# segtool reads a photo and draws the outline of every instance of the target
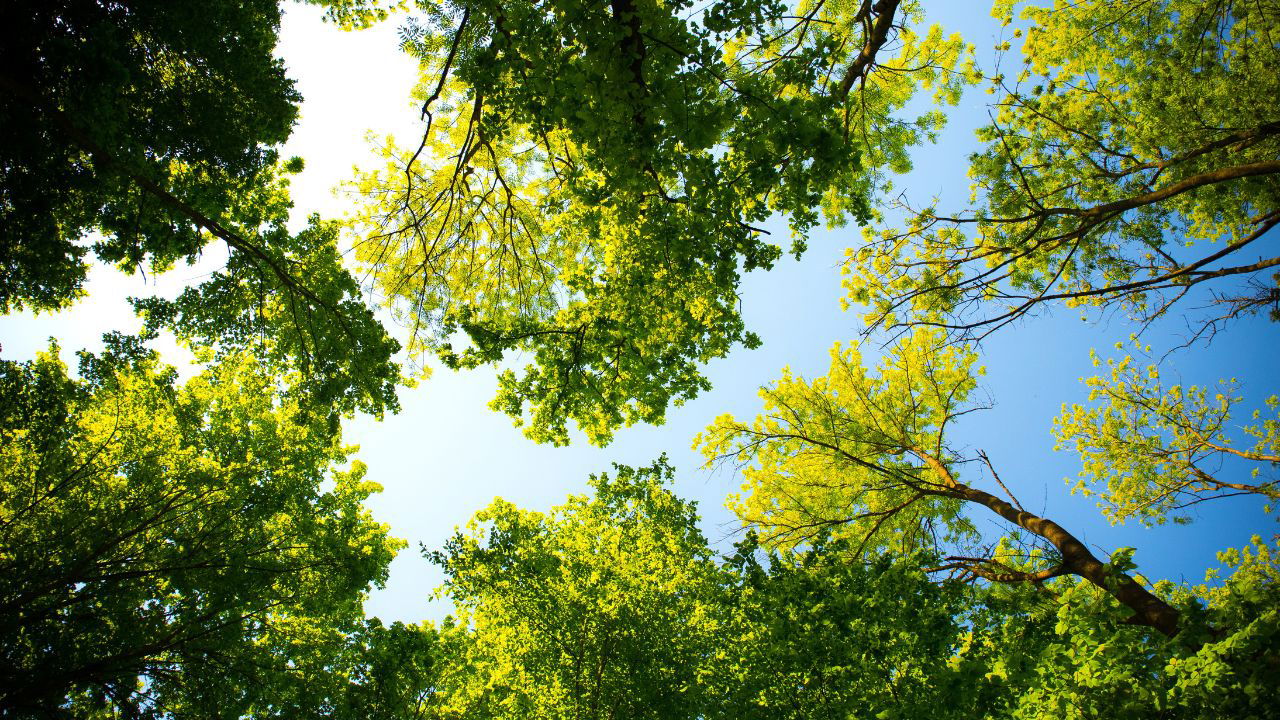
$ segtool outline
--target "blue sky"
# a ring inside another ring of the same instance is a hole
[[[764,339],[762,349],[738,351],[706,369],[715,389],[670,413],[666,425],[625,429],[603,450],[579,441],[566,449],[532,445],[507,418],[486,408],[497,386],[493,369],[456,373],[440,368],[416,389],[402,391],[403,412],[379,422],[361,416],[347,423],[346,434],[385,491],[370,501],[374,514],[411,545],[394,563],[388,587],[372,596],[367,610],[387,620],[439,619],[448,607],[426,599],[441,577],[417,552],[418,543],[435,549],[474,512],[498,496],[528,508],[545,509],[586,488],[587,476],[617,463],[643,466],[665,452],[677,469],[677,493],[699,501],[707,537],[716,542],[732,536],[736,528],[722,501],[741,484],[729,469],[701,469],[702,458],[690,449],[691,438],[721,412],[749,419],[759,410],[757,389],[775,379],[784,365],[807,377],[825,372],[832,343],[854,341],[862,324],[857,312],[842,312],[839,265],[858,228],[818,232],[801,262],[785,257],[773,271],[748,274],[741,290],[746,325]],[[1192,526],[1110,527],[1088,499],[1070,495],[1066,479],[1079,471],[1076,455],[1052,452],[1051,422],[1064,403],[1082,402],[1087,394],[1078,378],[1096,373],[1089,360],[1090,347],[1106,355],[1135,329],[1120,315],[1082,322],[1077,312],[1059,308],[1002,330],[983,344],[984,388],[996,407],[968,417],[952,439],[958,446],[986,450],[1005,481],[1031,511],[1043,511],[1103,554],[1122,546],[1136,546],[1139,569],[1152,578],[1200,580],[1219,549],[1246,544],[1251,534],[1274,534],[1276,521],[1260,513],[1261,502],[1239,498],[1199,506]],[[349,199],[332,189],[351,176],[352,165],[368,162],[366,131],[412,138],[417,114],[408,101],[416,70],[412,61],[397,51],[394,23],[359,33],[344,33],[322,23],[315,8],[289,5],[280,50],[305,99],[301,121],[284,153],[304,156],[308,167],[292,184],[298,220],[315,211],[332,218],[346,211]],[[226,251],[211,247],[200,266],[179,268],[160,278],[128,278],[103,267],[92,271],[88,300],[54,316],[16,315],[0,319],[4,358],[29,359],[50,335],[59,337],[65,351],[96,347],[102,331],[137,329],[123,298],[131,294],[172,293],[220,264]],[[1238,322],[1207,347],[1199,346],[1172,356],[1163,367],[1189,384],[1239,378],[1247,396],[1258,401],[1275,391],[1278,350],[1276,327],[1262,317]],[[972,130],[986,120],[987,94],[968,92],[938,144],[915,151],[916,170],[894,183],[914,198],[941,196],[942,206],[959,207],[967,196],[966,158],[976,148]],[[988,68],[999,28],[976,3],[932,2],[930,19],[966,35]],[[1152,327],[1142,338],[1159,354],[1181,343],[1186,330],[1176,318]],[[182,351],[162,341],[159,346],[176,364],[186,362]],[[979,514],[980,526],[994,536],[1000,531]],[[774,236],[787,236],[779,223]]]

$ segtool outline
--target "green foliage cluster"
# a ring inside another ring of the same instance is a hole
[[[273,0],[203,6],[165,2],[38,2],[7,3],[0,19],[5,35],[0,44],[0,120],[7,136],[0,155],[0,311],[64,309],[81,296],[90,249],[97,261],[128,271],[164,272],[180,260],[194,263],[212,240],[225,243],[231,255],[224,269],[174,302],[151,297],[135,301],[152,332],[163,329],[212,352],[240,352],[251,344],[267,349],[280,375],[297,374],[297,393],[311,395],[316,413],[396,410],[395,389],[401,375],[390,359],[399,348],[365,306],[355,280],[340,262],[334,226],[317,220],[297,236],[286,229],[290,207],[286,176],[302,169],[302,159],[279,160],[278,147],[293,129],[299,98],[274,52],[281,12]]]
[[[421,63],[422,139],[383,147],[384,166],[354,180],[369,202],[343,223],[315,217],[292,233],[287,178],[303,161],[279,159],[300,100],[273,53],[281,10],[268,0],[203,4],[55,0],[0,7],[0,311],[68,309],[79,297],[90,257],[128,271],[162,271],[220,241],[229,251],[227,266],[174,298],[136,298],[141,336],[106,335],[106,350],[67,370],[56,344],[31,362],[0,361],[0,717],[672,718],[1271,717],[1280,698],[1280,547],[1257,536],[1194,586],[1145,578],[1127,547],[1102,557],[1054,519],[1027,510],[984,453],[951,443],[955,426],[976,410],[982,371],[972,339],[1049,302],[1127,306],[1149,321],[1201,282],[1246,281],[1203,332],[1276,303],[1270,260],[1221,266],[1272,240],[1278,216],[1275,2],[1090,1],[994,10],[1023,48],[1019,73],[986,77],[998,101],[972,162],[973,210],[954,216],[912,209],[904,231],[883,229],[888,173],[908,170],[907,148],[933,137],[965,85],[982,80],[964,41],[924,22],[915,0],[541,2],[316,0],[341,27],[363,28],[405,11],[400,45]],[[437,627],[365,619],[362,602],[402,547],[362,504],[378,488],[341,440],[341,418],[398,409],[399,349],[364,299],[374,289],[409,326],[409,351],[431,351],[451,369],[497,363],[521,351],[531,364],[503,372],[494,404],[540,442],[567,443],[572,422],[597,444],[632,422],[653,422],[709,386],[700,366],[738,344],[758,345],[738,314],[740,274],[771,267],[784,251],[759,226],[774,215],[787,220],[797,256],[819,222],[864,224],[864,244],[850,250],[846,288],[873,326],[900,329],[874,369],[856,345],[834,347],[828,374],[807,379],[785,370],[751,422],[722,415],[695,442],[710,461],[735,463],[745,483],[731,502],[746,537],[725,557],[700,533],[695,505],[674,495],[667,461],[592,477],[591,494],[539,513],[497,499],[430,557],[456,613]],[[1095,497],[1112,521],[1182,522],[1181,508],[1235,494],[1276,499],[1277,401],[1272,396],[1241,426],[1239,388],[1168,385],[1158,367],[1125,355],[1087,383],[1087,402],[1064,405],[1056,437],[1084,461],[1076,489]],[[145,344],[168,331],[194,350],[201,371],[183,383]],[[345,230],[373,288],[358,285],[338,248]],[[921,90],[936,106],[906,120],[901,115]]]
[[[0,363],[0,629],[0,705],[18,716],[65,706],[69,715],[90,715],[111,707],[125,714],[144,708],[192,716],[237,715],[259,704],[260,674],[284,671],[291,656],[273,652],[273,645],[319,628],[331,632],[363,621],[361,601],[369,586],[385,581],[388,564],[400,546],[360,503],[379,487],[363,479],[363,464],[340,469],[351,449],[282,392],[266,366],[247,353],[230,356],[179,387],[173,371],[129,339],[117,338],[104,356],[81,355],[79,378],[70,377],[55,348],[29,363]]]
[[[431,556],[446,571],[445,591],[459,610],[445,630],[462,636],[465,649],[435,685],[441,714],[459,717],[650,718],[723,718],[912,717],[928,708],[947,717],[967,717],[985,688],[968,682],[970,670],[947,664],[965,631],[962,621],[964,588],[932,584],[911,561],[884,556],[869,565],[845,563],[836,546],[817,546],[802,555],[764,555],[754,537],[742,542],[733,556],[718,562],[697,528],[694,507],[670,493],[671,468],[662,460],[647,468],[616,467],[616,474],[592,477],[593,498],[576,497],[547,514],[522,511],[500,501],[476,515],[468,530]]]
[[[1280,420],[1274,417],[1280,405],[1280,397],[1270,396],[1263,407],[1252,411],[1252,424],[1232,425],[1232,409],[1243,400],[1234,380],[1214,389],[1194,385],[1162,387],[1158,365],[1141,366],[1128,354],[1120,360],[1108,360],[1109,376],[1085,379],[1090,391],[1088,400],[1097,404],[1064,406],[1062,415],[1055,420],[1055,432],[1061,446],[1074,445],[1084,462],[1076,490],[1100,497],[1103,512],[1114,524],[1135,516],[1148,525],[1187,520],[1174,512],[1211,498],[1251,493],[1274,499],[1280,496],[1273,469],[1280,461]],[[1233,446],[1233,434],[1253,442],[1247,447]],[[1248,477],[1248,482],[1229,479],[1233,475]],[[1223,468],[1223,459],[1234,459],[1235,463]],[[1095,366],[1101,363],[1095,354]]]
[[[885,2],[874,16],[869,2],[782,4],[720,0],[696,9],[691,2],[460,2],[422,3],[402,31],[403,47],[421,62],[422,140],[403,147],[387,140],[384,169],[361,176],[355,187],[370,200],[354,224],[362,236],[356,256],[375,273],[377,288],[410,327],[412,348],[433,349],[450,368],[494,363],[518,349],[533,359],[524,369],[503,371],[493,407],[514,417],[535,441],[564,444],[572,420],[598,445],[608,442],[616,428],[637,422],[660,423],[669,404],[679,404],[710,387],[699,367],[739,343],[752,347],[760,342],[741,322],[737,289],[741,272],[771,267],[784,251],[758,226],[775,213],[789,219],[794,254],[804,251],[807,233],[824,215],[830,224],[865,220],[882,169],[907,167],[905,148],[934,133],[943,120],[936,110],[909,121],[895,117],[920,88],[931,88],[938,99],[954,103],[965,78],[967,46],[935,27],[918,36],[902,19],[919,17],[918,2]],[[465,350],[452,347],[458,331],[471,339]]]
[[[859,554],[849,540],[820,533],[802,548],[766,551],[751,533],[726,557],[716,558],[697,529],[694,507],[670,493],[671,468],[662,460],[646,468],[623,467],[592,478],[593,497],[575,497],[547,513],[524,511],[500,500],[476,515],[465,531],[429,556],[446,572],[442,589],[458,610],[439,630],[423,630],[441,661],[423,691],[422,715],[456,718],[913,718],[1091,718],[1095,717],[1268,718],[1277,698],[1274,653],[1280,595],[1280,549],[1255,538],[1252,546],[1220,556],[1232,573],[1223,583],[1190,587],[1161,583],[1155,591],[1192,615],[1178,641],[1154,640],[1146,630],[1123,621],[1127,612],[1102,587],[1068,578],[1050,585],[937,583],[927,568],[940,559],[930,551]],[[1117,572],[1129,570],[1119,552],[1111,561]]]
[[[846,284],[851,302],[868,304],[867,322],[874,326],[910,325],[919,320],[942,322],[963,335],[983,335],[1051,301],[1074,306],[1122,305],[1143,320],[1161,316],[1196,286],[1246,279],[1245,287],[1218,293],[1224,312],[1201,319],[1211,329],[1241,315],[1275,307],[1277,257],[1256,254],[1279,221],[1280,117],[1272,100],[1280,91],[1280,48],[1275,41],[1280,5],[1268,0],[1244,5],[1226,1],[1174,0],[1057,0],[1048,6],[1001,0],[992,12],[1021,43],[1021,66],[989,76],[989,92],[996,95],[991,124],[978,133],[985,146],[970,162],[972,209],[961,214],[899,204],[909,214],[905,229],[864,228],[864,246],[850,251]]]
[[[98,259],[132,272],[148,264],[161,270],[197,253],[207,242],[199,225],[139,185],[132,174],[173,192],[189,205],[214,218],[277,159],[271,147],[285,141],[296,118],[298,97],[274,53],[280,10],[273,0],[203,6],[152,1],[130,3],[8,2],[0,15],[1,117],[7,135],[0,156],[4,201],[0,206],[0,312],[29,307],[39,310],[66,307],[79,295],[86,271],[86,234],[97,231],[90,248]]]
[[[614,478],[602,474],[593,480],[594,498],[576,497],[548,514],[524,511],[500,500],[476,515],[467,529],[430,556],[446,573],[442,589],[457,607],[456,631],[465,634],[465,649],[442,680],[444,707],[464,717],[574,717],[697,718],[696,689],[706,650],[721,630],[714,612],[716,569],[692,508],[662,487],[672,470],[660,463],[644,469],[619,468]]]

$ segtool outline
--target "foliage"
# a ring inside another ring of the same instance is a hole
[[[945,325],[965,335],[985,334],[1048,302],[1063,301],[1069,306],[1126,304],[1140,319],[1156,318],[1198,284],[1232,278],[1244,283],[1214,296],[1226,310],[1206,320],[1201,332],[1212,333],[1227,319],[1275,304],[1275,281],[1266,274],[1280,259],[1245,255],[1275,239],[1270,230],[1278,223],[1280,122],[1273,99],[1280,91],[1280,59],[1274,39],[1280,8],[1275,2],[1236,3],[1189,0],[1055,1],[1051,7],[1025,6],[1015,24],[1013,1],[997,2],[994,12],[1022,43],[1023,68],[991,76],[991,93],[1000,93],[992,123],[979,133],[987,147],[971,158],[972,210],[950,216],[931,207],[909,208],[904,230],[867,231],[865,246],[850,253],[846,283],[850,302],[867,303],[872,327],[933,321],[931,313],[946,313]]]
[[[698,717],[696,683],[709,646],[719,630],[714,612],[716,571],[692,508],[662,487],[672,470],[661,461],[643,469],[618,467],[614,476],[593,477],[596,498],[576,497],[547,514],[521,510],[501,500],[475,515],[467,530],[430,557],[446,572],[444,588],[458,610],[457,626],[469,631],[464,651],[454,658],[441,685],[445,691],[442,710],[460,717],[496,718],[511,717],[667,718]]]
[[[249,354],[230,355],[183,385],[134,339],[116,337],[104,356],[82,355],[79,380],[69,377],[54,348],[30,363],[0,365],[0,549],[0,705],[13,714],[60,707],[77,716],[103,712],[234,716],[248,708],[289,659],[272,655],[267,640],[305,626],[341,628],[360,622],[363,593],[386,578],[388,563],[400,546],[360,503],[379,487],[363,479],[364,465],[336,469],[349,455],[323,422],[308,418],[296,401],[282,395],[274,378]]]
[[[916,2],[761,3],[721,0],[697,11],[687,2],[537,3],[460,0],[423,4],[402,31],[403,46],[423,64],[419,98],[425,124],[422,141],[402,148],[387,140],[384,169],[360,177],[357,188],[369,201],[355,222],[363,237],[356,256],[374,271],[378,290],[410,326],[412,349],[432,349],[452,368],[494,363],[517,349],[533,360],[523,371],[504,370],[494,407],[527,424],[527,435],[540,442],[567,443],[570,418],[596,443],[606,443],[619,426],[662,421],[668,405],[690,399],[709,386],[698,366],[740,342],[750,347],[760,342],[741,323],[736,289],[741,271],[770,267],[783,252],[758,225],[776,212],[789,218],[796,255],[821,215],[833,224],[866,219],[881,167],[906,168],[905,148],[933,134],[943,117],[933,110],[910,122],[891,117],[923,86],[950,103],[957,100],[965,45],[935,28],[920,36],[906,24],[920,19]],[[467,334],[469,346],[454,350],[453,334]]]
[[[1154,642],[1132,626],[1119,622],[1115,607],[1098,588],[1063,577],[1052,589],[998,585],[982,602],[982,608],[973,614],[974,638],[962,651],[967,660],[990,670],[992,678],[1008,688],[1010,718],[1166,717],[1171,718],[1268,718],[1276,701],[1275,610],[1277,582],[1274,551],[1255,537],[1253,548],[1226,551],[1219,556],[1234,572],[1221,583],[1189,587],[1158,582],[1157,590],[1181,607],[1189,626],[1184,633],[1201,636],[1202,643]],[[1215,634],[1206,629],[1211,626],[1221,629]]]
[[[1060,447],[1074,444],[1084,463],[1076,489],[1087,495],[1098,495],[1103,512],[1114,524],[1135,516],[1146,524],[1160,524],[1169,519],[1185,521],[1172,512],[1217,497],[1254,493],[1273,499],[1280,496],[1275,480],[1260,478],[1264,466],[1271,471],[1280,461],[1280,425],[1275,417],[1263,417],[1261,408],[1252,412],[1254,423],[1237,427],[1238,433],[1253,443],[1245,448],[1232,445],[1231,409],[1242,401],[1234,382],[1223,384],[1216,390],[1198,385],[1162,387],[1159,370],[1154,364],[1143,367],[1128,354],[1120,360],[1108,360],[1109,376],[1087,378],[1090,405],[1065,406],[1054,427]],[[1273,395],[1265,401],[1268,415],[1275,413],[1280,399]],[[1249,476],[1249,482],[1244,482],[1231,476]],[[1255,464],[1251,471],[1241,460]]]
[[[1178,633],[1179,612],[1127,573],[1120,551],[1106,564],[1070,532],[1052,520],[1026,511],[1003,483],[981,450],[972,459],[946,444],[945,431],[949,424],[976,408],[966,402],[976,380],[971,367],[976,356],[966,347],[946,344],[941,330],[921,327],[905,337],[882,359],[878,374],[865,372],[856,353],[834,353],[832,373],[811,382],[787,377],[764,392],[766,411],[748,426],[727,415],[717,419],[697,441],[710,461],[731,458],[746,468],[748,498],[735,506],[745,523],[763,526],[768,540],[782,547],[796,547],[822,528],[833,528],[856,541],[853,557],[880,548],[899,553],[922,549],[940,553],[944,547],[959,548],[932,571],[951,571],[956,578],[994,582],[1039,583],[1066,575],[1083,578],[1132,612],[1130,623],[1149,626],[1170,637]],[[957,544],[972,527],[960,510],[983,507],[1010,525],[1017,537],[1024,533],[1038,543],[1033,567],[1017,568],[1005,543],[971,551]],[[956,470],[963,462],[981,459],[1010,501],[959,480]]]
[[[274,53],[280,13],[274,0],[255,0],[207,7],[159,2],[111,3],[29,2],[7,3],[3,12],[4,42],[0,43],[5,93],[0,112],[6,137],[0,182],[5,194],[0,230],[5,272],[0,284],[0,311],[30,306],[37,310],[62,308],[79,295],[85,272],[83,239],[89,231],[101,231],[92,247],[98,258],[132,272],[149,260],[152,268],[165,269],[181,258],[194,256],[207,241],[199,226],[131,179],[134,173],[178,196],[211,218],[235,197],[240,185],[274,162],[275,153],[267,148],[285,140],[296,118],[297,95]]]
[[[1280,699],[1280,666],[1275,651],[1280,632],[1280,536],[1273,536],[1270,545],[1255,535],[1248,547],[1220,552],[1217,558],[1233,572],[1222,581],[1195,587],[1191,593],[1206,605],[1206,625],[1231,628],[1230,632],[1213,637],[1193,656],[1169,661],[1167,671],[1175,683],[1171,694],[1173,702],[1191,709],[1190,717],[1214,717],[1265,718]],[[1209,570],[1205,580],[1217,581],[1217,571]]]
[[[725,414],[693,442],[710,460],[734,460],[742,469],[745,496],[732,497],[729,508],[758,531],[768,547],[796,548],[824,532],[853,540],[855,553],[871,548],[905,553],[921,547],[934,548],[939,535],[956,540],[974,531],[960,513],[960,502],[921,490],[918,469],[905,453],[913,451],[942,455],[947,424],[962,411],[976,382],[969,372],[975,354],[962,348],[937,348],[937,334],[920,332],[890,349],[881,362],[878,374],[869,373],[856,346],[832,348],[829,374],[811,381],[795,376],[786,368],[777,382],[759,392],[765,404],[762,414],[749,426]]]
[[[326,20],[334,22],[345,30],[366,29],[385,20],[394,13],[405,9],[405,0],[391,0],[385,3],[380,0],[303,0],[309,4],[323,6],[326,12],[325,16]]]
[[[753,536],[725,564],[727,583],[724,598],[729,619],[715,661],[702,678],[709,696],[707,718],[798,718],[863,717],[870,718],[975,717],[999,707],[999,689],[983,679],[981,669],[951,661],[966,634],[963,621],[971,593],[957,584],[937,585],[918,570],[925,558],[884,554],[867,563],[849,562],[844,542],[818,542],[801,554],[771,555],[762,564]]]
[[[238,353],[257,335],[280,375],[300,371],[316,413],[395,410],[398,371],[390,359],[398,348],[368,310],[335,249],[335,229],[318,221],[296,236],[285,230],[290,208],[285,177],[303,168],[299,157],[281,163],[274,147],[286,139],[297,116],[298,95],[274,56],[280,14],[275,0],[197,5],[163,2],[41,2],[6,3],[0,23],[6,35],[0,45],[0,125],[7,139],[0,156],[0,311],[64,309],[81,296],[90,248],[97,260],[128,272],[169,270],[179,259],[194,263],[210,240],[222,240],[231,250],[227,268],[173,302],[151,297],[136,303],[148,314],[151,333],[163,326],[195,344]]]
[[[948,661],[965,631],[961,620],[969,589],[933,584],[910,560],[886,555],[867,565],[846,562],[837,545],[816,547],[804,554],[762,556],[753,537],[742,542],[733,556],[718,564],[697,528],[693,507],[669,492],[671,469],[661,460],[648,468],[617,467],[615,475],[593,477],[594,498],[574,497],[548,514],[522,511],[500,500],[476,515],[467,531],[430,556],[446,570],[446,589],[460,613],[444,631],[457,639],[444,676],[434,687],[433,713],[454,717],[688,717],[727,718],[910,717],[928,707],[941,717],[964,717],[994,696],[991,687]]]
[[[276,622],[262,640],[272,656],[287,659],[287,663],[255,679],[259,689],[256,702],[244,715],[250,718],[289,718],[319,716],[357,720],[399,720],[423,716],[442,663],[451,659],[446,655],[448,646],[433,627],[394,623],[385,627],[378,619],[358,620],[339,627],[326,618],[292,617]]]
[[[153,297],[132,300],[148,335],[167,329],[197,348],[204,357],[220,357],[252,349],[258,359],[270,365],[276,374],[294,379],[289,393],[298,397],[307,410],[336,423],[338,414],[348,415],[358,409],[381,417],[384,410],[399,410],[396,386],[405,382],[391,358],[400,348],[365,305],[356,281],[343,266],[338,248],[336,224],[311,217],[307,228],[293,235],[284,228],[282,215],[264,234],[273,255],[288,263],[293,276],[306,278],[307,294],[302,296],[275,274],[263,272],[257,261],[241,253],[233,254],[225,266],[196,287],[187,288],[175,300]]]

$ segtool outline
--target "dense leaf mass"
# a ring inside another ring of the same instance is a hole
[[[246,354],[231,356],[184,384],[135,343],[119,338],[104,357],[82,356],[79,380],[68,376],[54,349],[32,362],[0,364],[0,662],[0,706],[18,715],[64,705],[73,716],[89,716],[111,707],[126,715],[144,706],[164,715],[235,716],[260,703],[263,673],[282,673],[290,659],[272,652],[273,645],[310,625],[337,632],[362,622],[361,600],[371,585],[384,582],[390,560],[400,546],[360,503],[379,487],[365,480],[362,463],[340,470],[349,453],[322,421],[309,421],[297,403],[282,396],[262,364]]]
[[[15,308],[53,309],[66,306],[80,294],[90,248],[98,259],[132,271],[148,263],[163,270],[179,259],[194,256],[207,241],[199,224],[138,184],[135,175],[176,194],[204,214],[215,219],[246,183],[275,160],[269,147],[285,141],[296,118],[298,96],[274,54],[280,13],[275,0],[255,0],[241,3],[190,4],[163,2],[9,2],[0,11],[0,88],[0,119],[6,138],[0,153],[0,311]]]
[[[799,556],[764,555],[752,537],[740,544],[734,556],[718,563],[697,528],[694,507],[669,491],[671,468],[663,460],[647,468],[618,467],[615,474],[593,477],[594,497],[576,497],[547,514],[524,511],[500,501],[476,515],[470,529],[431,557],[446,570],[445,590],[460,611],[449,627],[465,648],[437,685],[439,711],[474,718],[789,718],[911,716],[929,707],[940,717],[964,717],[987,687],[967,683],[971,670],[946,663],[965,632],[959,617],[965,592],[958,585],[940,589],[911,564],[883,556],[869,565],[845,563],[839,546],[820,545]]]
[[[1280,535],[1222,552],[1202,585],[1153,580],[1138,570],[1136,547],[1107,550],[1062,524],[1058,503],[1032,513],[1017,497],[1046,479],[1007,476],[955,429],[982,416],[978,336],[1049,302],[1124,304],[1145,322],[1169,313],[1191,287],[1243,278],[1247,287],[1213,297],[1223,315],[1200,319],[1200,338],[1280,300],[1264,249],[1280,222],[1277,3],[1173,0],[996,3],[995,14],[1023,42],[1020,72],[987,76],[996,101],[972,163],[973,210],[952,217],[908,207],[905,231],[883,230],[889,173],[909,170],[907,148],[931,137],[977,72],[962,40],[926,29],[916,0],[534,2],[311,0],[346,28],[364,28],[405,9],[399,44],[420,61],[421,139],[382,147],[384,166],[355,178],[365,201],[352,219],[291,225],[287,177],[303,163],[276,156],[296,117],[298,99],[273,52],[280,15],[276,3],[53,0],[0,6],[0,311],[75,309],[90,258],[130,271],[166,269],[220,240],[228,262],[174,298],[133,298],[144,328],[137,338],[113,333],[71,373],[55,345],[28,362],[0,361],[0,718],[720,719],[935,718],[1274,718],[1280,697]],[[527,356],[528,366],[502,372],[495,404],[538,441],[565,444],[574,423],[596,444],[709,388],[701,366],[737,344],[756,345],[737,307],[740,273],[769,267],[785,252],[761,227],[772,218],[788,223],[797,255],[818,223],[863,222],[865,243],[849,251],[847,290],[873,327],[897,326],[876,362],[858,345],[836,345],[824,376],[783,371],[751,421],[719,416],[695,442],[709,460],[741,471],[743,491],[728,501],[743,530],[735,547],[708,542],[666,459],[593,477],[589,493],[542,512],[497,499],[427,557],[441,569],[453,614],[440,624],[404,625],[364,617],[363,602],[402,546],[363,504],[378,489],[341,441],[342,418],[397,409],[398,348],[365,300],[371,289],[410,326],[410,347],[460,369]],[[1183,509],[1235,495],[1260,507],[1279,498],[1280,398],[1245,407],[1240,383],[1184,385],[1137,347],[1086,382],[1088,399],[1064,405],[1054,431],[1084,461],[1076,489],[1095,496],[1111,521],[1190,522]],[[193,349],[197,366],[184,383],[146,345],[167,331]],[[373,287],[362,288],[343,261],[344,230]],[[900,116],[924,89],[936,106],[910,120]]]
[[[788,218],[797,255],[822,215],[832,224],[865,219],[879,170],[906,167],[905,148],[937,129],[942,115],[931,111],[911,122],[892,117],[923,86],[954,102],[965,45],[935,28],[919,36],[906,23],[919,16],[916,3],[761,3],[726,0],[696,9],[689,3],[474,2],[423,3],[402,31],[404,47],[421,60],[422,141],[403,147],[387,142],[385,169],[363,176],[357,187],[370,200],[355,224],[362,234],[356,256],[375,271],[377,288],[410,325],[414,348],[432,348],[453,368],[495,362],[512,350],[525,350],[533,361],[524,370],[503,372],[495,407],[524,422],[533,440],[566,443],[571,419],[596,443],[606,443],[619,426],[663,420],[668,405],[694,397],[709,386],[699,367],[737,344],[759,342],[741,323],[737,290],[740,272],[770,267],[783,252],[759,226],[774,213]],[[454,350],[451,336],[461,330],[471,338],[466,349]]]
[[[280,10],[273,0],[209,6],[162,2],[9,2],[1,11],[0,125],[7,140],[0,149],[0,311],[68,308],[81,294],[89,256],[129,273],[168,270],[177,260],[197,261],[208,242],[223,241],[231,253],[226,268],[173,303],[151,297],[136,303],[148,315],[148,333],[168,328],[196,347],[233,352],[243,350],[250,337],[268,352],[276,371],[307,383],[313,411],[328,416],[360,410],[377,414],[398,408],[394,391],[401,375],[390,359],[399,347],[372,316],[336,250],[336,228],[318,221],[298,236],[286,231],[290,208],[286,176],[303,168],[301,158],[280,163],[275,146],[287,139],[297,116],[298,96],[275,53]]]
[[[933,551],[861,552],[853,541],[818,532],[802,549],[766,551],[751,533],[726,557],[717,559],[695,528],[694,507],[670,493],[670,468],[661,460],[648,468],[624,468],[592,479],[593,497],[575,497],[547,513],[527,511],[497,500],[432,558],[446,571],[443,589],[459,610],[438,632],[422,630],[444,661],[422,693],[421,713],[455,718],[970,718],[1219,717],[1268,718],[1277,699],[1274,643],[1280,624],[1275,608],[1280,598],[1280,549],[1256,539],[1249,547],[1219,556],[1231,574],[1222,582],[1191,587],[1162,582],[1153,589],[1186,615],[1181,635],[1173,641],[1125,621],[1128,611],[1103,587],[1068,577],[1041,584],[998,580],[982,585],[935,581]],[[1033,567],[1008,546],[1000,561],[1029,572]],[[1132,567],[1118,552],[1108,570],[1118,576]]]

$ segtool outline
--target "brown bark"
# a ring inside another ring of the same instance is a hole
[[[955,497],[986,506],[1001,517],[1049,541],[1061,554],[1063,572],[1081,577],[1108,593],[1135,612],[1133,623],[1150,626],[1170,638],[1178,633],[1179,612],[1150,592],[1127,574],[1111,571],[1077,538],[1055,522],[1015,508],[1003,500],[984,491],[959,484],[955,489]]]
[[[1280,173],[1280,161],[1267,161],[1216,169],[1188,177],[1157,190],[1141,195],[1093,207],[1086,210],[1074,210],[1064,213],[1074,215],[1106,215],[1156,203],[1204,186],[1250,177]]]
[[[872,9],[879,13],[872,24],[866,41],[858,56],[847,70],[834,96],[842,100],[846,98],[856,80],[864,77],[874,62],[877,54],[887,39],[900,0],[880,0]]]
[[[1111,571],[1077,538],[1056,522],[1019,509],[992,494],[956,482],[943,463],[928,453],[915,452],[942,480],[942,487],[934,493],[985,506],[1006,520],[1050,542],[1061,556],[1060,572],[1054,574],[1069,574],[1081,577],[1109,594],[1135,612],[1131,623],[1149,626],[1169,637],[1177,635],[1180,613],[1148,590],[1127,574]]]

